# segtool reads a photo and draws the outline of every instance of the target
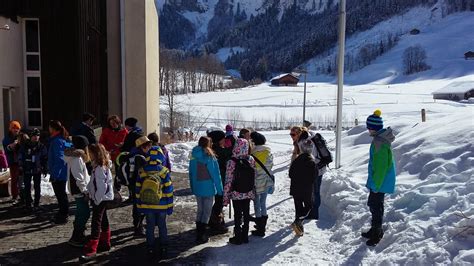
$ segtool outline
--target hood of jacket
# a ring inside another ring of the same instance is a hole
[[[249,144],[247,140],[240,138],[238,139],[237,139],[232,151],[232,157],[236,158],[240,158],[245,157],[249,155]]]
[[[389,144],[393,143],[395,139],[395,135],[393,134],[393,130],[389,127],[381,130],[375,135],[374,140],[382,142]]]
[[[252,154],[259,152],[266,151],[271,152],[271,148],[265,144],[266,145],[262,145],[254,146],[252,150]]]
[[[84,161],[85,162],[87,158],[86,157],[85,151],[81,149],[70,148],[66,148],[64,152],[66,162],[70,162],[72,159],[81,157]]]
[[[193,148],[191,153],[192,159],[196,159],[198,161],[202,163],[205,163],[207,159],[207,155],[204,151],[202,147],[198,146],[197,146]]]

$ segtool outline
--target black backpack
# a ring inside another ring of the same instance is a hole
[[[247,193],[253,190],[255,186],[255,170],[250,164],[248,159],[243,159],[231,158],[235,163],[234,179],[232,183],[232,190],[241,193]]]
[[[312,140],[316,147],[319,155],[320,157],[320,162],[318,163],[318,167],[319,169],[327,166],[333,161],[332,155],[327,146],[325,139],[318,133],[316,133]]]

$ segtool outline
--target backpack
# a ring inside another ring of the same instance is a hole
[[[140,195],[140,199],[143,203],[147,204],[151,204],[155,205],[159,204],[161,199],[163,195],[163,187],[164,185],[162,184],[160,176],[156,173],[145,173],[144,181],[143,182],[141,186]]]
[[[316,133],[314,137],[312,139],[313,143],[314,143],[320,157],[320,161],[317,166],[320,169],[327,166],[333,161],[331,153],[327,147],[327,144],[324,138],[318,133]]]
[[[249,163],[248,159],[243,159],[231,158],[235,162],[234,179],[232,185],[232,190],[241,193],[247,193],[253,190],[255,186],[255,170]]]

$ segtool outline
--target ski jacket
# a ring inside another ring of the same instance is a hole
[[[110,154],[112,161],[115,161],[116,158],[120,152],[120,148],[118,145],[124,142],[125,139],[128,133],[128,131],[124,128],[113,129],[109,127],[104,127],[101,135],[99,141],[106,149]]]
[[[64,153],[65,155],[65,160],[67,164],[67,169],[68,177],[67,186],[71,195],[77,197],[81,197],[87,193],[87,187],[90,181],[90,177],[87,170],[86,161],[86,155],[83,149],[67,148]]]
[[[391,143],[396,139],[390,126],[389,128],[378,131],[374,137],[370,147],[368,169],[368,177],[366,187],[375,192],[390,193],[394,193],[395,187],[396,175],[395,164],[391,147]]]
[[[113,177],[109,167],[105,166],[96,166],[92,171],[90,181],[87,187],[88,192],[91,199],[95,205],[99,205],[103,201],[111,201],[114,199],[113,184]]]
[[[39,174],[46,171],[47,167],[47,154],[48,152],[46,148],[42,143],[38,142],[34,142],[28,139],[25,144],[20,146],[19,154],[18,158],[20,167],[21,167],[24,174]]]
[[[4,138],[2,141],[3,149],[4,147],[5,154],[7,158],[8,164],[11,165],[18,163],[18,155],[19,145],[15,145],[17,146],[13,149],[8,146],[11,144],[16,140],[16,137],[11,136],[11,135],[10,131]]]
[[[224,205],[228,205],[230,200],[234,200],[255,199],[255,189],[247,193],[242,193],[235,191],[233,191],[232,184],[234,180],[234,175],[236,164],[233,160],[229,160],[227,163],[226,177],[224,191]],[[249,150],[249,146],[248,142],[244,139],[237,139],[237,140],[234,146],[232,154],[232,158],[240,159],[244,159],[248,160],[251,166],[255,169],[255,163],[254,159],[250,156],[248,152]]]
[[[72,127],[70,132],[71,136],[76,136],[80,135],[85,136],[88,140],[89,144],[93,144],[97,143],[97,141],[93,128],[83,122],[81,122],[76,124]]]
[[[272,179],[260,165],[256,161],[255,165],[256,169],[256,174],[255,185],[257,194],[267,193],[273,190],[274,186],[274,182]],[[252,155],[254,156],[262,162],[268,171],[272,174],[273,160],[273,156],[272,156],[270,147],[266,145],[259,145],[254,147],[252,151]]]
[[[66,163],[64,159],[64,150],[70,146],[64,138],[61,135],[51,136],[49,143],[48,158],[48,168],[52,181],[67,181],[67,167]]]
[[[159,213],[166,212],[167,215],[171,215],[173,212],[173,187],[170,173],[168,169],[162,163],[164,157],[159,147],[153,146],[146,156],[146,160],[147,164],[141,169],[139,169],[139,175],[136,182],[136,202],[138,211],[145,214],[150,213]],[[158,204],[148,204],[141,201],[140,196],[142,185],[145,180],[150,174],[156,174],[160,177],[160,181],[162,185],[162,196]]]
[[[289,176],[291,180],[290,187],[290,195],[303,197],[312,195],[313,191],[313,187],[317,172],[317,164],[312,156],[306,153],[302,153],[292,162],[289,171]]]
[[[191,155],[189,166],[189,172],[190,186],[192,191],[194,195],[201,197],[210,197],[216,195],[223,195],[223,188],[217,160],[215,157],[207,155],[201,147],[198,146],[193,148]]]

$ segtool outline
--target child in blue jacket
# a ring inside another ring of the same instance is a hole
[[[196,231],[196,242],[200,243],[204,243],[208,242],[208,236],[206,232],[206,227],[210,218],[212,210],[214,195],[223,195],[223,187],[220,174],[219,167],[215,153],[211,148],[212,143],[210,137],[201,137],[197,146],[193,148],[189,165],[189,173],[190,185],[192,192],[196,197],[197,204]]]

